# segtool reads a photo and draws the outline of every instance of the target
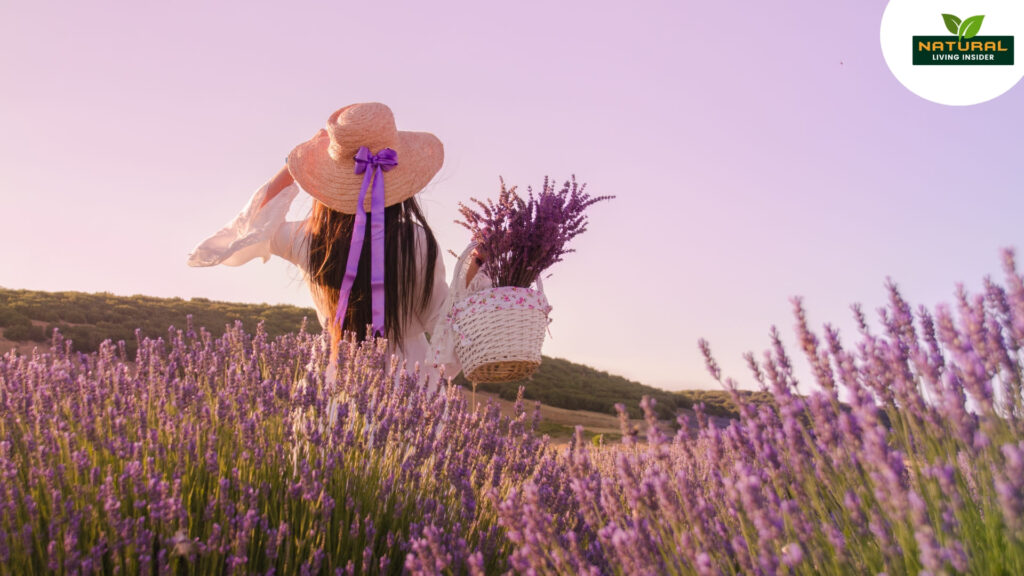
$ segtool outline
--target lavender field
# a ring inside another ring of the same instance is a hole
[[[889,306],[879,316],[882,330],[875,334],[859,309],[860,334],[848,344],[829,326],[815,334],[796,300],[796,332],[817,384],[801,383],[799,396],[790,357],[774,329],[767,353],[748,358],[754,380],[774,395],[774,406],[742,405],[742,418],[727,428],[682,425],[676,437],[666,437],[652,424],[644,442],[626,433],[622,444],[595,446],[581,440],[561,452],[533,432],[540,413],[520,406],[515,419],[502,418],[496,406],[472,411],[454,387],[431,397],[384,362],[382,342],[345,345],[337,379],[328,379],[324,339],[301,332],[271,340],[264,333],[248,334],[237,327],[218,339],[191,327],[139,342],[137,355],[129,359],[124,345],[105,344],[94,354],[79,354],[57,334],[49,353],[0,357],[0,574],[53,573],[82,574],[493,574],[1024,574],[1024,284],[1008,252],[1004,285],[986,281],[983,295],[958,294],[953,306],[914,310],[891,285]],[[707,343],[701,342],[711,373],[731,390],[738,384],[720,374]]]

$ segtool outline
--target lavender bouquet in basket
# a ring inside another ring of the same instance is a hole
[[[567,245],[570,240],[586,230],[587,219],[584,213],[589,206],[612,196],[591,197],[574,177],[557,191],[550,179],[545,178],[542,190],[536,194],[530,187],[525,199],[502,181],[498,201],[471,199],[475,207],[459,204],[462,220],[457,222],[471,231],[473,242],[459,259],[453,278],[445,313],[432,334],[431,345],[435,365],[460,366],[473,385],[484,382],[510,382],[529,377],[542,362],[541,350],[551,309],[540,282],[540,275],[572,250]],[[478,252],[485,255],[481,270],[491,281],[491,288],[472,287],[465,285],[466,259],[475,245]],[[536,291],[529,287],[537,281]]]
[[[472,198],[473,207],[460,203],[458,208],[463,220],[455,221],[471,231],[479,251],[487,255],[482,268],[495,287],[508,286],[529,287],[540,274],[562,259],[564,255],[574,251],[567,246],[569,241],[586,230],[587,220],[585,211],[589,206],[614,196],[592,197],[585,192],[586,184],[578,184],[574,176],[556,192],[554,183],[546,177],[541,191],[535,194],[529,187],[526,199],[517,194],[515,186],[509,187],[501,179],[501,188],[497,203],[489,199],[485,202]]]

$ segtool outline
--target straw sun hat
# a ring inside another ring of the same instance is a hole
[[[328,119],[326,128],[321,130],[310,140],[295,147],[287,157],[287,165],[292,176],[306,192],[330,208],[343,213],[355,214],[363,176],[355,172],[355,156],[361,147],[367,147],[373,155],[386,148],[392,148],[397,154],[397,165],[388,171],[386,177],[385,207],[400,203],[423,189],[439,170],[443,162],[443,147],[437,136],[424,132],[397,131],[391,108],[379,103],[361,103],[347,106],[333,113]],[[366,211],[371,210],[371,197],[368,193],[363,204]]]

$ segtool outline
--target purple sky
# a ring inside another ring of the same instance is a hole
[[[764,349],[773,323],[792,341],[789,296],[804,295],[813,325],[834,321],[852,338],[848,304],[861,301],[871,311],[884,301],[884,278],[892,275],[915,305],[950,301],[957,280],[976,290],[985,274],[1000,276],[1000,247],[1022,247],[1024,206],[1021,133],[1024,87],[977,107],[955,108],[928,103],[906,90],[888,73],[877,37],[884,2],[508,2],[389,2],[303,2],[39,2],[0,4],[0,76],[5,80],[0,111],[1,285],[10,288],[93,291],[311,305],[297,270],[282,262],[190,270],[184,262],[192,246],[233,218],[252,192],[279,168],[289,150],[321,127],[332,110],[355,101],[382,101],[393,107],[400,129],[433,131],[446,144],[446,166],[421,198],[443,248],[460,251],[469,238],[454,222],[457,201],[496,195],[500,174],[511,184],[539,185],[546,173],[561,181],[574,172],[593,194],[616,194],[618,199],[592,207],[590,229],[546,283],[554,320],[544,352],[667,388],[710,385],[695,341],[708,337],[725,371],[749,384],[740,354]]]

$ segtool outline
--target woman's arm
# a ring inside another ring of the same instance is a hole
[[[305,261],[301,256],[303,247],[296,227],[301,227],[302,222],[286,222],[287,213],[293,200],[299,194],[299,187],[290,184],[292,178],[285,168],[263,185],[253,194],[241,212],[219,231],[199,244],[189,257],[189,265],[194,266],[211,266],[219,264],[238,266],[258,257],[266,262],[273,253],[294,261]],[[273,201],[268,203],[272,187]]]
[[[293,178],[286,165],[273,177],[273,179],[269,182],[267,192],[259,208],[264,206],[282,190],[293,182]]]

